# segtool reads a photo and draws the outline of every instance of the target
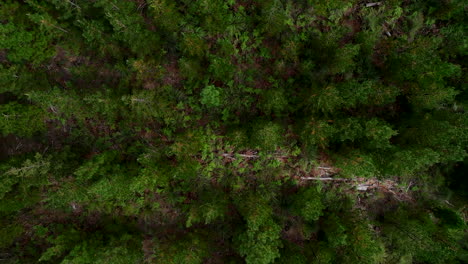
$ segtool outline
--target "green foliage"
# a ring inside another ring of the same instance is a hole
[[[279,255],[278,247],[282,244],[279,242],[281,227],[276,224],[272,221],[267,221],[257,229],[247,229],[247,231],[239,236],[237,239],[239,246],[238,250],[240,255],[245,257],[246,263],[261,264],[272,263]]]
[[[285,5],[280,1],[265,1],[261,9],[261,13],[260,17],[261,17],[262,28],[267,36],[274,36],[280,34],[286,27],[287,14],[285,9]]]
[[[202,104],[207,106],[208,107],[216,107],[220,106],[222,102],[221,95],[221,90],[213,85],[209,85],[204,88],[201,93],[201,102]]]
[[[273,90],[268,90],[265,94],[263,99],[261,103],[260,109],[265,112],[266,115],[274,114],[276,116],[283,116],[286,114],[287,110],[288,102],[283,90],[279,89],[271,89]]]
[[[14,159],[9,163],[3,164],[1,171],[2,186],[0,189],[0,212],[13,212],[24,208],[38,201],[40,193],[40,189],[45,186],[48,182],[47,176],[51,165],[49,158],[45,158],[37,152],[33,159],[27,159],[17,165]]]
[[[158,243],[155,249],[155,263],[171,263],[195,264],[199,264],[204,263],[204,260],[208,255],[210,251],[210,245],[206,241],[204,237],[200,234],[189,234],[180,239],[175,242],[171,243]]]
[[[272,263],[275,259],[279,257],[279,247],[281,247],[280,236],[281,227],[272,218],[272,211],[266,199],[255,199],[252,193],[250,194],[239,202],[239,209],[246,222],[246,229],[235,238],[239,254],[244,257],[247,263],[261,264]]]
[[[6,263],[404,263],[467,263],[466,198],[464,174],[468,141],[466,51],[466,5],[464,1],[370,1],[214,0],[131,0],[66,0],[3,0],[0,9],[0,257]]]
[[[74,174],[77,180],[84,182],[92,180],[107,174],[111,172],[115,168],[112,164],[112,161],[116,158],[117,154],[114,152],[106,152],[96,156],[91,160],[86,162],[75,171]]]
[[[310,144],[318,145],[324,147],[333,142],[351,142],[358,141],[362,143],[362,146],[366,146],[370,148],[380,149],[389,148],[390,146],[389,140],[397,133],[385,122],[376,118],[369,120],[351,117],[351,118],[332,120],[323,120],[313,121],[308,124],[306,129],[303,133],[303,137]]]
[[[332,248],[336,248],[344,246],[348,243],[347,241],[349,236],[346,231],[346,227],[343,222],[343,220],[340,220],[336,214],[332,214],[328,216],[326,220],[326,224],[323,228],[325,232],[328,246]]]
[[[441,263],[453,262],[457,263],[457,256],[461,249],[458,241],[462,238],[462,234],[454,232],[444,233],[448,231],[446,228],[439,228],[435,220],[428,215],[424,214],[416,215],[417,211],[412,213],[405,210],[399,210],[385,217],[386,221],[383,226],[389,235],[386,239],[391,246],[395,249],[388,258],[390,260],[399,260],[408,259],[414,262]],[[404,222],[394,222],[398,219]]]
[[[335,55],[336,56],[333,62],[332,62],[329,70],[331,74],[342,74],[351,71],[349,70],[354,68],[354,58],[358,54],[360,47],[359,45],[351,45],[349,44],[339,49]]]
[[[10,246],[23,232],[23,228],[21,225],[15,224],[11,224],[7,225],[3,225],[1,229],[0,230],[0,238],[1,236],[0,243],[0,249],[6,248]]]
[[[359,223],[350,230],[350,241],[348,241],[349,247],[349,253],[345,254],[343,258],[343,262],[350,263],[380,263],[385,260],[386,254],[383,243],[376,240],[372,230],[368,226],[363,223]]]
[[[439,56],[433,54],[437,54],[436,49],[440,44],[442,40],[435,38],[431,39],[422,37],[407,46],[409,51],[400,55],[398,59],[394,57],[390,58],[391,71],[395,79],[404,82],[408,82],[409,89],[407,95],[411,103],[421,108],[435,108],[444,103],[449,103],[453,101],[454,97],[458,92],[446,85],[446,79],[460,74],[460,70],[459,66],[453,64],[442,60]]]
[[[234,76],[235,69],[233,64],[226,58],[217,57],[213,56],[210,61],[212,62],[208,68],[208,70],[212,75],[215,80],[222,81],[231,80]]]
[[[150,91],[146,90],[136,90],[130,95],[126,95],[121,98],[124,104],[128,106],[129,110],[127,114],[127,118],[132,121],[129,125],[137,123],[138,126],[145,127],[150,123],[156,121],[166,125],[168,130],[173,130],[176,125],[182,123],[188,119],[181,110],[182,105],[178,104],[173,100],[169,100],[165,97],[159,96],[157,91],[153,90]],[[162,91],[159,91],[159,93],[168,94],[174,92],[170,86],[164,86]]]
[[[45,120],[46,114],[35,106],[31,105],[26,105],[20,104],[16,102],[11,102],[11,103],[0,105],[0,114],[2,115],[0,119],[0,128],[1,134],[5,135],[13,134],[24,137],[30,137],[39,132],[43,132],[45,129]]]
[[[434,215],[441,220],[441,225],[451,228],[463,228],[465,224],[460,216],[454,211],[447,208],[436,208],[434,211]]]
[[[190,33],[183,33],[183,45],[182,49],[184,53],[185,53],[189,56],[198,57],[203,57],[204,53],[207,48],[203,38],[203,33],[198,30],[193,30],[196,32]]]
[[[284,130],[281,125],[276,123],[270,122],[259,122],[252,127],[251,145],[260,148],[263,150],[272,151],[279,147],[283,146],[284,142],[285,142],[284,137]]]
[[[52,245],[44,251],[38,261],[42,262],[59,261],[62,263],[106,263],[111,260],[114,263],[135,263],[140,262],[143,256],[134,243],[136,238],[129,234],[124,234],[120,236],[109,236],[107,237],[103,234],[98,232],[90,234],[83,233],[76,229],[75,228],[65,229],[62,235],[47,238]],[[57,227],[58,231],[64,228]]]
[[[20,167],[13,167],[6,171],[5,175],[13,176],[22,180],[28,179],[26,182],[26,186],[33,186],[39,184],[34,179],[36,178],[39,182],[39,183],[43,181],[43,176],[45,176],[49,169],[50,163],[48,159],[44,158],[37,152],[33,160],[28,159],[24,161]]]
[[[175,3],[171,1],[167,0],[149,0],[148,4],[150,8],[150,13],[155,21],[159,25],[168,32],[173,32],[177,30],[180,22],[182,22],[181,15]]]
[[[188,218],[186,224],[187,228],[191,226],[195,223],[200,223],[209,224],[217,220],[223,220],[227,211],[228,206],[228,202],[227,197],[223,197],[222,194],[212,194],[210,195],[204,194],[205,197],[201,197],[199,204],[191,206],[188,214]]]
[[[144,26],[143,17],[136,13],[134,11],[136,7],[134,3],[129,1],[121,2],[123,1],[107,0],[101,0],[96,3],[97,6],[102,6],[107,22],[111,24],[113,29],[113,35],[116,39],[124,42],[131,51],[142,56],[150,54],[153,52],[158,51],[158,36],[152,33]]]
[[[331,112],[335,112],[341,109],[345,109],[362,107],[376,105],[384,105],[393,102],[399,91],[392,87],[385,86],[376,81],[368,81],[360,82],[353,80],[342,83],[338,83],[336,87],[331,85],[320,90],[319,94],[313,94],[312,101],[315,110],[327,113]]]
[[[58,88],[53,88],[55,89],[45,91],[39,90],[32,91],[26,95],[28,99],[40,106],[45,110],[49,109],[51,107],[56,120],[57,119],[64,123],[68,119],[73,117],[83,122],[86,118],[91,116],[88,109],[84,106],[82,101],[79,98],[76,93],[59,90]]]
[[[295,213],[303,217],[305,220],[310,222],[317,221],[322,214],[325,207],[322,203],[321,198],[321,194],[318,188],[311,188],[302,190],[293,197],[294,201],[291,207]]]
[[[279,259],[274,263],[282,263],[287,264],[285,263],[298,264],[307,263],[307,260],[304,255],[302,255],[300,251],[295,248],[293,249],[288,249],[290,248],[287,249],[282,251],[280,259]]]
[[[19,63],[30,62],[35,65],[36,65],[48,59],[54,55],[54,50],[49,47],[49,43],[51,40],[44,32],[33,32],[27,31],[22,28],[17,26],[12,23],[0,24],[0,49],[5,49],[7,52],[7,58],[13,63]]]
[[[110,262],[119,264],[130,263],[138,263],[144,258],[138,247],[134,244],[137,240],[130,235],[125,234],[120,237],[111,237],[109,242],[105,244],[97,239],[93,237],[86,241],[84,241],[80,244],[76,245],[64,259],[62,263],[70,264],[79,263],[102,263],[102,264]]]
[[[359,177],[375,177],[380,175],[381,171],[376,160],[377,158],[364,152],[360,152],[356,150],[350,149],[344,151],[335,157],[337,167],[341,168],[341,174],[346,177],[352,178]]]

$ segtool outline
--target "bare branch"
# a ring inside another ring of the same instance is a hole
[[[339,178],[323,177],[302,177],[299,179],[304,180],[309,180],[326,181],[346,181],[351,179]]]
[[[81,10],[80,6],[77,5],[77,4],[70,0],[67,0],[67,2],[76,8]]]
[[[131,101],[136,102],[146,102],[144,103],[149,102],[147,100],[138,98],[132,98]]]
[[[382,4],[382,2],[376,2],[372,3],[368,3],[364,6],[368,7],[371,7],[378,6]]]

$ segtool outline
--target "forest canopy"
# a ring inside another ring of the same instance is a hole
[[[462,0],[385,0],[379,1],[329,0],[5,0],[0,2],[0,263],[119,263],[192,264],[211,263],[284,264],[329,263],[441,263],[468,263],[468,173],[467,2]]]

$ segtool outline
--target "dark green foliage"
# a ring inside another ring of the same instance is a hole
[[[34,134],[45,130],[45,119],[46,115],[41,109],[36,107],[32,105],[23,105],[16,102],[11,102],[11,103],[0,105],[0,114],[3,116],[0,120],[0,128],[1,134],[5,135],[13,134],[24,137],[30,137]]]
[[[300,216],[305,220],[310,222],[317,221],[323,213],[322,211],[326,207],[322,203],[321,193],[317,189],[311,188],[309,189],[303,190],[295,195],[293,204],[291,207],[294,211],[294,213]]]
[[[14,212],[37,202],[40,200],[41,189],[46,186],[48,182],[47,178],[50,167],[51,166],[50,159],[44,157],[37,152],[32,159],[27,159],[20,163],[14,159],[9,162],[2,164],[1,171],[2,186],[0,190],[0,195],[1,199],[0,204],[0,212]]]
[[[398,210],[385,216],[385,221],[382,226],[389,235],[384,239],[395,249],[388,258],[402,261],[404,259],[415,262],[438,263],[459,263],[458,257],[463,250],[460,243],[463,238],[463,232],[459,232],[467,227],[463,225],[458,227],[452,226],[451,228],[443,224],[446,220],[442,218],[440,211],[434,215],[429,215],[423,214],[419,211],[408,212],[404,210]],[[434,216],[443,221],[433,221],[436,219],[430,219]]]
[[[54,51],[49,48],[49,40],[43,32],[30,32],[16,26],[12,23],[0,24],[0,49],[5,49],[7,52],[7,58],[13,63],[24,63],[25,61],[29,61],[34,64],[38,64],[54,55]]]
[[[283,263],[464,263],[468,262],[466,226],[466,160],[468,156],[466,0],[427,1],[263,0],[27,0],[21,1],[3,0],[0,9],[0,263]]]
[[[268,203],[264,198],[258,197],[254,194],[250,194],[243,197],[238,206],[241,214],[246,222],[246,230],[244,230],[236,237],[234,239],[238,249],[239,254],[245,258],[246,263],[259,264],[272,263],[275,259],[279,257],[279,247],[281,247],[280,236],[281,227],[272,218],[272,211]]]
[[[204,263],[204,260],[209,256],[210,250],[210,245],[206,242],[210,240],[208,240],[201,234],[189,234],[181,238],[176,239],[178,240],[169,241],[165,241],[165,243],[159,243],[155,248],[156,253],[154,257],[153,263],[171,263],[175,264],[179,263],[188,264],[199,264]]]

